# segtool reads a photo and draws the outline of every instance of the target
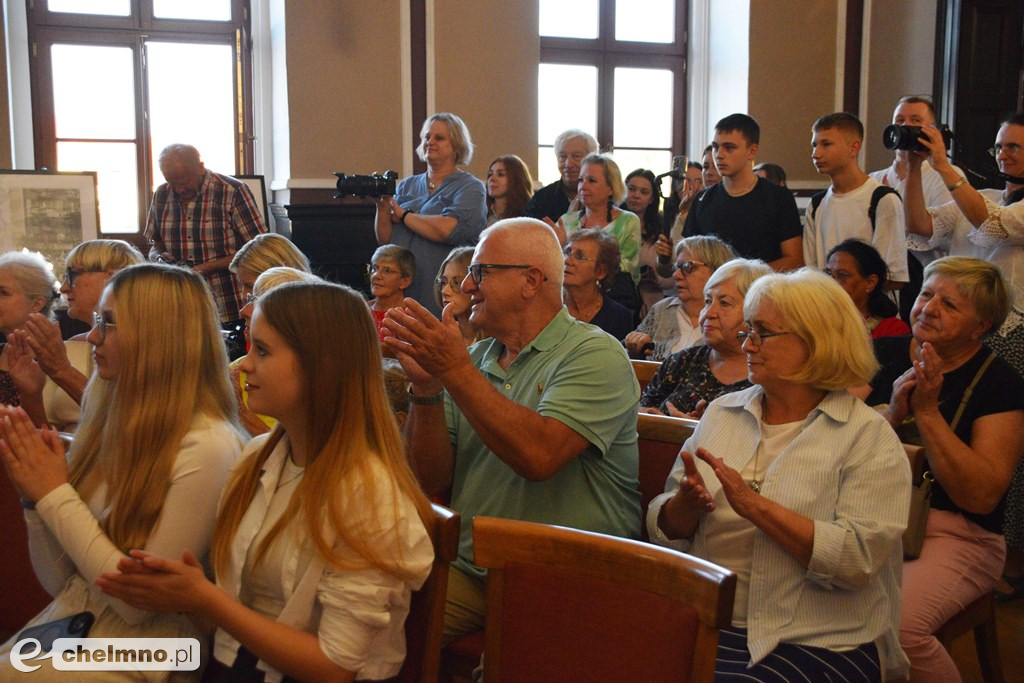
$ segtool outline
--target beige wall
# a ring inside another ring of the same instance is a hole
[[[873,2],[871,8],[868,83],[866,95],[867,113],[864,121],[866,130],[865,153],[867,170],[875,170],[886,166],[892,162],[892,153],[881,145],[881,135],[884,127],[890,123],[896,101],[905,94],[932,94],[935,37],[936,3],[932,0],[902,0],[898,2]]]
[[[331,180],[333,171],[364,173],[390,168],[401,169],[402,137],[406,130],[402,117],[400,44],[403,39],[398,2],[337,3],[318,0],[289,0],[286,4],[288,130],[290,135],[290,178],[306,179],[319,178]]]
[[[485,177],[490,160],[497,156],[512,153],[521,157],[536,176],[537,160],[537,80],[539,59],[538,6],[537,2],[481,2],[477,0],[445,0],[435,2],[434,52],[435,56],[435,108],[439,111],[453,111],[465,120],[476,145],[475,157],[468,170],[481,178]]]
[[[358,173],[403,168],[403,138],[412,134],[410,122],[404,118],[401,73],[402,24],[399,1],[334,4],[317,0],[288,0],[286,6],[287,98],[288,121],[283,122],[290,137],[290,179],[332,179],[332,171]],[[469,171],[483,178],[490,158],[510,152],[522,156],[532,168],[536,166],[536,81],[539,56],[536,3],[481,3],[474,0],[446,0],[434,3],[434,50],[433,99],[435,111],[453,111],[465,119],[478,149]]]
[[[750,25],[749,112],[760,124],[762,133],[758,161],[779,163],[786,171],[791,182],[807,182],[827,184],[816,172],[810,161],[810,127],[817,117],[835,110],[837,36],[837,3],[817,0],[788,0],[780,12],[781,3],[767,0],[753,0],[750,4]]]

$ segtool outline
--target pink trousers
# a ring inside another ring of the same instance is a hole
[[[932,509],[929,515],[921,558],[904,563],[903,570],[900,643],[911,663],[911,683],[922,682],[934,683],[959,682],[961,677],[952,659],[933,634],[954,615],[983,594],[992,590],[1002,572],[1005,555],[1005,544],[1002,536],[985,530],[957,513]]]

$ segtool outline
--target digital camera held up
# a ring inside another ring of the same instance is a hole
[[[387,170],[382,173],[375,173],[368,175],[347,175],[341,172],[334,173],[338,178],[336,185],[337,191],[333,199],[337,199],[347,196],[371,197],[392,196],[396,193],[396,183],[398,175],[395,171]]]
[[[883,144],[886,149],[893,150],[903,150],[927,152],[927,148],[919,141],[922,136],[922,126],[893,124],[886,127],[883,132]],[[949,149],[953,138],[953,132],[944,124],[937,124],[936,127],[940,132],[947,150]]]

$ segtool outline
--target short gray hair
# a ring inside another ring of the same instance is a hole
[[[762,260],[754,259],[735,258],[727,262],[713,271],[704,288],[705,295],[712,288],[732,279],[741,297],[745,297],[747,292],[754,281],[761,277],[773,273],[772,268]]]
[[[201,162],[199,151],[193,146],[180,143],[174,143],[164,148],[161,152],[158,158],[158,165],[162,170],[169,161],[174,160],[179,161],[190,170],[198,172]]]
[[[26,297],[31,300],[43,299],[43,304],[39,312],[45,316],[49,317],[52,305],[57,296],[57,284],[54,276],[52,264],[39,252],[31,252],[27,251],[11,251],[0,255],[0,271],[8,271]]]
[[[594,136],[580,129],[569,129],[559,134],[555,139],[553,144],[556,155],[562,151],[566,143],[573,139],[583,139],[587,147],[588,153],[596,153],[600,147]]]

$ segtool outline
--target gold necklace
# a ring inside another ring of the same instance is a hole
[[[758,461],[760,448],[760,444],[755,453],[754,471],[753,476],[748,483],[749,488],[756,493],[760,494],[762,484],[765,479],[758,479],[757,477]]]

